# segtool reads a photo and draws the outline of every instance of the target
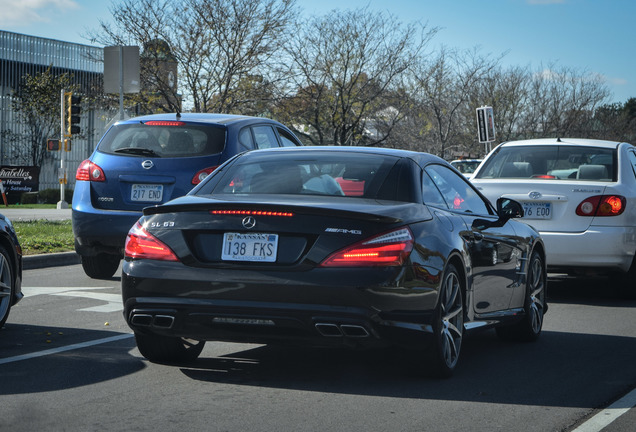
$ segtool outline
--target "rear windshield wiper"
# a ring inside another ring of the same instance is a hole
[[[119,153],[132,154],[148,156],[159,156],[156,152],[152,150],[147,148],[131,147],[124,147],[126,148],[121,148],[114,150],[114,153]]]

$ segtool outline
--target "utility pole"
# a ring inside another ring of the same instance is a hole
[[[65,89],[61,89],[61,94],[60,101],[61,99],[60,120],[60,148],[61,152],[60,157],[60,167],[58,175],[60,186],[60,200],[57,204],[57,209],[68,209],[68,204],[65,200],[66,171],[65,164],[65,157],[66,151],[61,147],[65,145]]]
[[[81,109],[80,105],[81,97],[78,95],[73,95],[72,91],[66,92],[63,88],[61,91],[60,145],[59,145],[61,153],[60,158],[60,168],[58,177],[60,184],[60,200],[57,204],[57,209],[68,209],[68,204],[65,200],[65,188],[67,184],[67,171],[65,164],[66,153],[71,150],[71,139],[74,134],[79,134],[81,131],[79,126]]]

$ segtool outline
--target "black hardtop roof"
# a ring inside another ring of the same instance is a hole
[[[440,162],[446,164],[448,163],[437,156],[427,153],[391,148],[374,147],[352,146],[305,146],[301,147],[286,147],[256,150],[245,153],[246,156],[251,155],[256,156],[269,153],[301,154],[310,153],[321,153],[328,152],[370,154],[381,155],[412,159],[418,163],[425,164],[432,162]]]

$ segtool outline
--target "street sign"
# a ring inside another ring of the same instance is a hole
[[[484,106],[477,109],[478,137],[480,143],[487,143],[495,141],[495,133],[494,118],[493,107]]]
[[[104,48],[104,93],[138,93],[140,90],[140,71],[139,46],[109,46]]]

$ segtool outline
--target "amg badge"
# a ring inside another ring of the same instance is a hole
[[[326,227],[325,232],[336,233],[350,234],[361,235],[363,231],[359,230],[352,230],[337,228],[327,228]]]

